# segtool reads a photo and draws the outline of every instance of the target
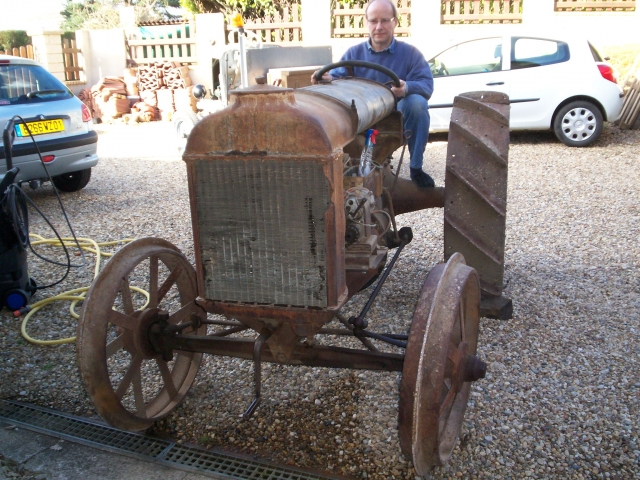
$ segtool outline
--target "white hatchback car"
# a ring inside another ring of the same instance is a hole
[[[431,121],[430,130],[434,132],[448,131],[454,97],[461,93],[473,91],[494,91],[506,93],[510,99],[510,130],[553,130],[558,139],[569,146],[580,147],[591,145],[600,137],[604,121],[614,122],[620,115],[623,104],[623,92],[617,81],[614,69],[606,63],[597,51],[587,40],[569,39],[564,40],[521,36],[506,36],[476,39],[458,44],[433,57],[429,62],[434,78],[434,93],[429,102]]]

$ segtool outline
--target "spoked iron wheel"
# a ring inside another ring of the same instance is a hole
[[[438,265],[430,272],[422,290],[414,315],[407,345],[400,391],[399,416],[399,437],[402,450],[406,457],[412,461],[418,475],[426,475],[432,466],[444,464],[450,457],[455,445],[462,423],[472,382],[484,377],[486,365],[475,356],[478,336],[480,290],[478,276],[474,269],[465,265],[463,256],[457,252],[444,264]]]
[[[196,275],[194,269],[183,254],[169,242],[155,238],[144,238],[126,245],[115,254],[95,280],[86,296],[78,326],[77,351],[81,377],[98,412],[108,423],[120,429],[138,431],[148,428],[157,420],[166,416],[181,402],[193,382],[202,358],[201,353],[176,352],[168,361],[154,351],[148,340],[148,329],[163,316],[169,324],[178,325],[191,321],[195,316],[202,319],[207,315],[193,303],[197,295]],[[206,324],[196,330],[187,326],[181,334],[206,335]],[[148,292],[148,299],[140,294],[142,290]]]

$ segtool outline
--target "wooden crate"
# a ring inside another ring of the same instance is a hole
[[[311,75],[323,66],[305,66],[303,67],[291,67],[270,69],[267,74],[267,80],[268,84],[281,86],[287,88],[298,88],[311,85]]]

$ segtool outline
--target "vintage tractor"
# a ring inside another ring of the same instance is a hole
[[[349,78],[293,90],[263,84],[232,91],[228,107],[203,119],[192,129],[183,158],[187,168],[194,241],[195,268],[175,246],[157,237],[136,240],[118,251],[95,280],[86,296],[78,329],[78,358],[82,379],[100,415],[114,427],[140,432],[170,413],[185,396],[194,379],[204,353],[253,360],[256,397],[243,414],[250,417],[261,400],[261,363],[378,370],[402,372],[399,408],[399,437],[402,450],[420,475],[448,460],[455,446],[472,383],[484,377],[486,366],[476,353],[481,299],[503,317],[509,302],[502,295],[508,142],[509,99],[503,94],[475,92],[455,98],[444,188],[420,189],[392,168],[390,155],[405,143],[401,113],[396,110],[396,99],[388,87],[365,79]],[[412,241],[411,227],[396,228],[396,215],[431,207],[445,207],[445,262],[434,267],[425,279],[409,332],[381,333],[368,324],[367,313],[405,246]],[[364,132],[372,127],[379,132],[373,154],[373,168],[365,177],[357,174]],[[378,280],[360,314],[346,318],[340,311],[348,299]],[[330,341],[347,337],[358,347],[337,346]],[[326,327],[335,318],[342,324],[340,328]],[[385,69],[396,85],[399,78]],[[136,292],[148,291],[146,300]],[[318,75],[336,65],[325,66]]]

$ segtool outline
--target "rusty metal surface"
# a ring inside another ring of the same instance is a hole
[[[329,97],[317,95],[304,95],[300,100],[295,90],[263,85],[258,85],[245,89],[236,90],[231,93],[228,107],[206,117],[195,126],[189,136],[183,159],[188,162],[193,155],[228,154],[252,154],[257,155],[272,154],[304,156],[309,155],[329,155],[336,149],[351,141],[355,135],[357,125],[356,112]]]
[[[370,284],[371,281],[379,275],[384,267],[384,262],[382,261],[378,267],[365,270],[347,270],[346,275],[348,289],[351,295],[352,296]]]
[[[415,311],[409,335],[400,389],[399,416],[399,436],[401,448],[406,457],[412,461],[418,475],[427,475],[432,465],[443,465],[452,454],[463,419],[470,390],[470,382],[484,376],[484,364],[475,357],[478,337],[480,288],[476,271],[464,264],[464,259],[461,254],[454,254],[446,264],[435,266],[425,282]]]
[[[478,271],[483,292],[495,296],[501,296],[503,285],[506,217],[507,209],[507,185],[509,138],[509,100],[507,95],[495,92],[472,92],[455,97],[449,133],[445,182],[444,209],[444,252],[446,260],[455,252],[461,252],[469,265]]]
[[[360,133],[386,118],[396,107],[396,98],[389,88],[371,80],[350,78],[352,79],[337,79],[328,84],[318,84],[296,90],[296,99],[301,99],[304,95],[308,95],[331,98],[350,108],[354,105],[358,119],[356,133]]]
[[[486,294],[483,294],[481,298],[480,309],[480,316],[483,317],[504,320],[508,320],[512,318],[513,314],[513,307],[512,300],[503,296],[494,296]]]
[[[291,355],[286,361],[282,361],[275,357],[269,349],[262,350],[262,362],[332,368],[346,368],[387,371],[401,371],[404,358],[402,354],[395,354],[320,345],[308,346],[297,344],[293,349]],[[174,350],[197,352],[247,359],[253,359],[254,341],[240,338],[223,338],[208,336],[182,335],[166,336],[165,343]]]
[[[192,302],[196,296],[196,279],[194,269],[176,247],[164,240],[153,238],[144,238],[130,243],[117,252],[94,281],[86,296],[79,321],[77,335],[77,355],[81,378],[98,412],[109,424],[124,430],[139,431],[150,427],[155,421],[168,415],[182,400],[193,382],[202,357],[201,353],[179,352],[173,359],[173,366],[156,354],[148,339],[147,333],[150,325],[157,319],[158,307],[163,306],[163,298],[170,286],[175,284],[179,292],[180,310],[170,311],[169,323],[178,324],[188,320],[192,315],[203,316],[204,312]],[[148,272],[149,284],[145,286],[151,295],[148,307],[144,312],[134,310],[129,287],[129,274],[143,262],[148,262]],[[109,357],[127,351],[132,361],[117,386],[112,385],[108,363]],[[142,363],[147,360],[155,361],[157,380],[154,397],[143,399],[142,381],[153,381],[148,378],[143,379]],[[164,264],[171,273],[166,280],[159,278],[158,270],[159,263]],[[123,394],[133,389],[134,405],[122,403]],[[192,333],[206,334],[206,325]]]
[[[335,85],[316,85],[295,90],[263,85],[259,85],[237,90],[231,93],[228,107],[205,118],[194,127],[189,137],[183,158],[188,161],[192,155],[218,153],[225,154],[234,152],[262,154],[326,155],[352,141],[357,134],[387,117],[395,108],[395,98],[388,88],[371,81],[352,79],[348,81],[337,81]]]
[[[237,319],[243,323],[251,326],[254,330],[259,331],[265,326],[272,328],[277,328],[282,321],[290,324],[296,335],[303,337],[314,335],[323,326],[331,321],[348,298],[346,293],[341,300],[338,308],[318,309],[306,309],[283,306],[265,305],[253,305],[213,301],[200,298],[197,301],[198,305],[208,312],[214,314],[218,314]]]
[[[387,166],[384,171],[384,185],[390,192],[395,215],[398,215],[429,208],[442,208],[444,205],[445,189],[441,187],[437,187],[426,189],[418,187],[413,181],[400,177],[395,179],[395,172]]]

